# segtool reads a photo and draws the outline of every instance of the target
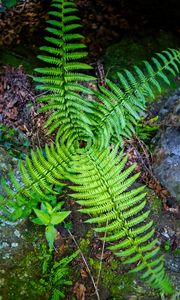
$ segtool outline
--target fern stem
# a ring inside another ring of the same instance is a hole
[[[99,267],[98,274],[96,282],[97,287],[99,284],[100,276],[102,268],[102,263],[105,247],[105,243],[106,243],[104,239],[103,242],[101,254]],[[106,238],[107,232],[105,232],[104,237],[105,238]],[[108,220],[106,223],[106,227],[108,224]]]

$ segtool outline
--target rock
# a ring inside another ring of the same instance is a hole
[[[0,178],[5,176],[6,177],[8,172],[10,169],[15,167],[16,165],[17,167],[17,159],[12,157],[13,156],[10,156],[4,148],[0,147]]]
[[[41,276],[41,264],[40,257],[42,254],[41,244],[44,243],[44,233],[36,226],[26,219],[15,221],[17,222],[11,222],[7,220],[2,216],[0,229],[1,243],[0,248],[1,252],[0,263],[0,299],[5,300],[21,300],[28,299],[26,300],[34,299],[32,300],[48,299],[48,295],[42,295],[42,289],[41,284],[38,289],[38,281]],[[12,167],[18,177],[17,164],[17,160],[9,155],[4,149],[0,147],[0,179],[8,174],[8,172]],[[4,194],[0,185],[0,195]],[[32,288],[36,282],[36,288]],[[9,184],[8,179],[6,184]]]
[[[1,280],[0,281],[0,294],[2,295],[2,299],[14,300],[33,299],[37,300],[42,299],[47,299],[46,297],[42,298],[40,294],[33,287],[33,282],[37,282],[37,279],[40,278],[41,270],[41,264],[40,260],[41,250],[40,244],[42,243],[43,238],[43,233],[40,233],[36,225],[36,227],[27,220],[18,223],[8,222],[5,221],[1,223],[0,236],[1,234],[1,244],[0,248],[1,252],[0,273]]]
[[[172,257],[171,255],[167,255],[166,258],[166,266],[169,270],[173,272],[180,273],[180,256],[176,256]],[[180,282],[180,277],[179,280]]]
[[[154,153],[154,160],[153,169],[156,177],[158,178],[162,185],[168,189],[172,196],[176,198],[179,203],[180,201],[180,88],[175,93],[175,94],[169,97],[161,109],[159,115],[159,120],[162,125],[157,135],[154,139],[153,142],[155,146]]]

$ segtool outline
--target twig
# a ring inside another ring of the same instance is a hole
[[[134,135],[136,140],[139,144],[141,148],[142,149],[146,159],[146,161],[148,165],[148,167],[151,172],[152,175],[152,169],[151,164],[149,158],[150,155],[147,150],[146,146],[142,140],[140,139],[139,138],[135,133]]]
[[[35,99],[39,97],[48,93],[49,93],[50,90],[48,90],[44,92],[37,95],[35,95]]]
[[[101,254],[100,263],[98,274],[96,282],[97,287],[98,287],[100,276],[102,268],[102,262],[104,253],[105,245],[105,241],[103,240],[102,250]],[[104,237],[105,238],[107,234],[107,232],[105,232]],[[106,227],[108,224],[108,220],[106,223]]]
[[[99,294],[98,289],[95,282],[90,270],[90,269],[84,255],[77,242],[75,238],[71,232],[70,231],[69,229],[68,232],[74,242],[76,246],[80,251],[81,256],[87,269],[92,282],[95,290],[96,295],[98,300],[100,300],[100,298]]]

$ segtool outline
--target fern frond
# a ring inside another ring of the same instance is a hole
[[[81,70],[85,72],[93,67],[85,63],[79,62],[79,60],[87,56],[87,52],[83,51],[86,46],[81,41],[78,43],[74,43],[74,40],[82,39],[84,37],[75,31],[82,25],[78,23],[79,18],[74,14],[77,10],[76,6],[74,2],[65,0],[59,1],[52,1],[52,9],[48,14],[53,18],[47,21],[48,25],[47,30],[54,37],[48,36],[44,39],[50,44],[39,49],[45,53],[37,57],[50,65],[44,68],[37,68],[36,71],[43,76],[42,77],[38,76],[33,79],[38,83],[37,89],[49,92],[49,93],[45,98],[41,97],[37,100],[39,101],[47,102],[41,111],[52,110],[52,118],[46,122],[46,127],[48,127],[48,133],[51,133],[57,129],[57,139],[61,136],[63,136],[63,140],[70,138],[73,140],[78,139],[88,140],[89,138],[93,136],[92,129],[93,121],[90,117],[94,110],[92,107],[84,97],[79,95],[79,91],[85,94],[90,92],[90,90],[80,83],[83,81],[90,81],[95,79],[94,77],[78,72]],[[72,93],[74,98],[72,101]]]
[[[51,147],[46,145],[45,152],[39,149],[31,152],[31,156],[26,158],[25,162],[21,160],[19,164],[19,169],[21,176],[20,184],[16,178],[14,174],[10,172],[10,177],[12,188],[9,187],[5,181],[3,181],[2,186],[4,190],[4,200],[1,202],[4,203],[5,207],[9,207],[17,209],[18,205],[21,210],[21,215],[16,215],[16,211],[12,211],[12,217],[14,218],[23,216],[23,214],[27,209],[30,205],[32,210],[32,205],[33,204],[29,205],[30,200],[36,206],[38,202],[45,201],[49,201],[49,195],[54,195],[59,194],[54,190],[54,186],[61,186],[65,185],[64,181],[69,163],[73,154],[73,148],[69,146],[68,149],[63,145],[56,144],[56,148],[52,143]]]
[[[145,108],[145,97],[149,97],[153,98],[154,96],[153,88],[155,88],[159,91],[162,91],[158,80],[163,80],[167,85],[171,84],[166,74],[170,73],[174,76],[178,73],[180,61],[180,51],[178,50],[169,49],[168,51],[163,51],[162,53],[158,54],[156,58],[152,58],[152,62],[150,63],[146,61],[144,63],[145,67],[145,71],[136,66],[134,68],[133,72],[126,70],[122,73],[118,73],[119,81],[118,86],[108,79],[106,81],[107,88],[103,87],[99,87],[99,91],[95,92],[96,96],[98,97],[99,101],[95,109],[99,111],[99,114],[93,118],[96,122],[94,134],[98,136],[100,148],[107,147],[113,134],[115,138],[114,142],[121,142],[123,136],[130,137],[134,131],[134,128],[137,122],[140,118],[140,115]]]
[[[142,270],[142,278],[153,286],[166,293],[171,293],[173,289],[167,280],[162,262],[159,264],[160,260],[156,256],[159,251],[157,244],[157,240],[153,238],[154,232],[152,228],[152,221],[148,221],[149,211],[146,207],[145,194],[142,187],[133,189],[129,189],[136,179],[138,174],[129,177],[135,166],[132,166],[124,170],[126,158],[120,160],[117,151],[117,147],[111,151],[108,147],[100,152],[98,148],[92,147],[88,150],[80,149],[78,154],[73,157],[71,170],[73,174],[69,174],[69,179],[75,183],[75,186],[70,186],[71,190],[77,192],[70,195],[77,201],[77,203],[85,207],[79,210],[83,213],[90,214],[90,219],[86,222],[96,224],[96,232],[106,232],[106,237],[102,240],[115,243],[108,248],[114,251],[117,256],[123,257],[123,263],[128,264],[137,263],[136,271]]]

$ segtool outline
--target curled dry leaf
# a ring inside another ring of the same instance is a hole
[[[74,294],[76,295],[77,299],[78,300],[85,300],[85,295],[86,289],[84,285],[82,283],[76,282],[75,286],[74,287]]]
[[[88,277],[88,273],[85,269],[81,269],[80,271],[82,279],[83,278],[87,278]]]

